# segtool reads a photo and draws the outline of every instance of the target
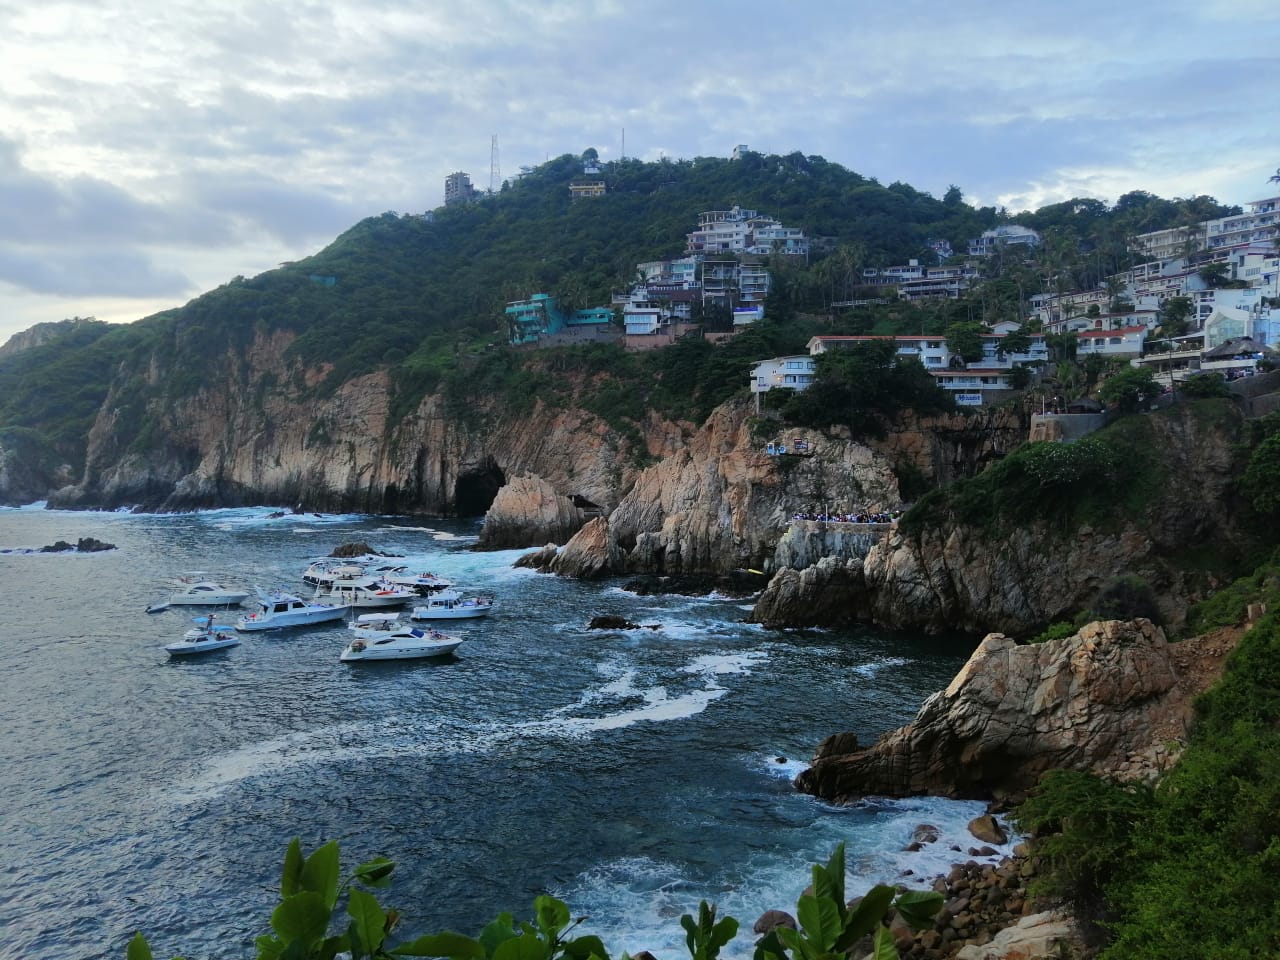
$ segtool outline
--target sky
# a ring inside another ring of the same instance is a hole
[[[954,183],[971,203],[1024,210],[1076,196],[1114,200],[1135,188],[1169,198],[1205,194],[1235,205],[1280,193],[1268,180],[1280,166],[1280,3],[1275,0],[971,0],[963,4],[917,0],[655,0],[626,4],[618,0],[368,0],[279,4],[233,0],[0,0],[0,341],[37,323],[81,316],[126,323],[182,303],[239,275],[252,276],[315,252],[366,215],[421,212],[442,204],[444,176],[460,169],[482,190],[490,184],[493,137],[501,175],[594,146],[605,162],[624,154],[647,160],[729,155],[736,143],[764,153],[813,153],[887,184],[899,180],[939,197]]]

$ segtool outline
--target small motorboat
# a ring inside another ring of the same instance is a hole
[[[165,600],[147,607],[147,612],[158,612],[174,605],[232,606],[239,604],[249,596],[249,591],[228,588],[205,572],[192,572],[183,574],[173,580],[173,591]]]
[[[239,644],[241,640],[230,626],[215,625],[214,618],[210,616],[193,618],[196,627],[185,632],[182,639],[166,645],[165,649],[171,657],[193,655],[231,647]]]
[[[340,660],[346,662],[381,660],[414,659],[440,657],[450,654],[463,642],[461,638],[440,632],[373,618],[386,618],[388,615],[363,615],[370,619],[352,625],[355,635],[340,655]]]
[[[349,607],[341,605],[306,601],[299,597],[281,590],[268,593],[260,590],[256,611],[241,617],[234,623],[237,631],[260,631],[308,625],[342,619],[346,614]]]
[[[486,616],[494,609],[494,598],[485,596],[462,597],[456,591],[444,590],[427,596],[426,603],[414,607],[410,618],[416,620],[459,619],[468,619]]]

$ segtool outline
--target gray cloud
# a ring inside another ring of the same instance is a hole
[[[236,0],[210,5],[191,0],[133,0],[128,4],[0,2],[0,175],[0,278],[24,290],[144,297],[183,294],[184,276],[204,278],[211,262],[234,273],[312,252],[363,215],[436,207],[444,175],[459,168],[486,184],[491,135],[499,135],[503,172],[592,145],[616,158],[624,126],[630,155],[723,156],[738,142],[769,152],[817,153],[866,175],[939,193],[953,182],[984,203],[1001,196],[1045,203],[1068,191],[1212,193],[1231,203],[1254,198],[1275,166],[1272,77],[1280,11],[1264,0],[1078,0],[1070,5],[981,0],[958,6],[915,0],[788,5],[756,0],[654,1],[638,7],[615,0],[491,0],[468,5],[385,0],[301,2],[286,7]]]

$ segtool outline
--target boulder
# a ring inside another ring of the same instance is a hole
[[[514,478],[500,488],[484,519],[477,547],[481,549],[500,549],[531,546],[540,543],[564,544],[583,526],[586,516],[570,497],[558,494],[549,482],[534,474]]]
[[[973,836],[984,843],[1001,845],[1007,842],[1007,833],[991,814],[986,814],[970,821],[967,827]]]
[[[598,615],[591,618],[588,624],[588,629],[599,630],[630,630],[639,629],[642,625],[630,621],[624,617],[612,615]]]
[[[928,794],[954,797],[1015,799],[1023,795],[1045,770],[1059,768],[1106,772],[1161,737],[1171,713],[1190,708],[1188,692],[1179,689],[1175,656],[1160,629],[1146,619],[1127,621],[1100,621],[1084,626],[1075,636],[1035,645],[1019,645],[1003,634],[988,634],[946,690],[930,696],[911,723],[885,735],[867,749],[818,759],[795,780],[798,789],[829,800],[848,801],[868,795],[909,796]]]
[[[793,627],[829,625],[853,622],[864,618],[867,612],[862,574],[862,560],[825,557],[803,570],[782,569],[771,579],[746,620],[772,627],[788,626]]]
[[[1051,910],[1025,916],[1017,923],[1002,930],[985,945],[971,944],[962,948],[955,954],[956,960],[1033,960],[1037,958],[1078,955],[1074,948],[1080,946],[1082,940],[1078,927],[1071,919]]]
[[[549,543],[539,549],[522,555],[514,562],[513,566],[519,568],[529,568],[544,572],[549,572],[559,549],[555,543]]]
[[[582,579],[592,579],[607,575],[620,568],[609,541],[609,521],[601,517],[591,520],[560,549],[550,567],[551,572],[564,576]]]
[[[755,922],[753,926],[753,932],[759,936],[764,936],[779,926],[797,930],[797,922],[794,917],[785,911],[771,909],[764,912]]]

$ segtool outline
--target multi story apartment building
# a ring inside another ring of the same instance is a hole
[[[889,340],[895,343],[898,356],[914,358],[920,362],[942,388],[950,392],[960,406],[979,406],[1010,389],[1009,372],[1016,366],[1045,364],[1048,360],[1048,351],[1043,335],[1033,336],[1026,353],[1003,353],[999,347],[1004,334],[983,335],[983,358],[974,362],[967,362],[950,351],[945,337],[936,334],[893,336],[815,336],[808,342],[809,356],[815,357],[830,350],[843,348],[859,343]],[[805,389],[801,384],[797,383],[793,389]]]
[[[687,253],[710,255],[726,253],[743,253],[765,255],[776,252],[784,255],[807,256],[809,252],[809,242],[802,230],[783,226],[778,220],[735,206],[726,211],[708,211],[700,214],[698,228],[687,235]]]
[[[475,198],[476,194],[468,173],[459,171],[450,174],[445,179],[444,194],[446,206],[467,202]]]
[[[1034,229],[1016,224],[1006,224],[984,232],[980,237],[970,240],[968,246],[968,256],[990,256],[1001,246],[1017,246],[1036,247],[1040,242],[1040,236]]]

